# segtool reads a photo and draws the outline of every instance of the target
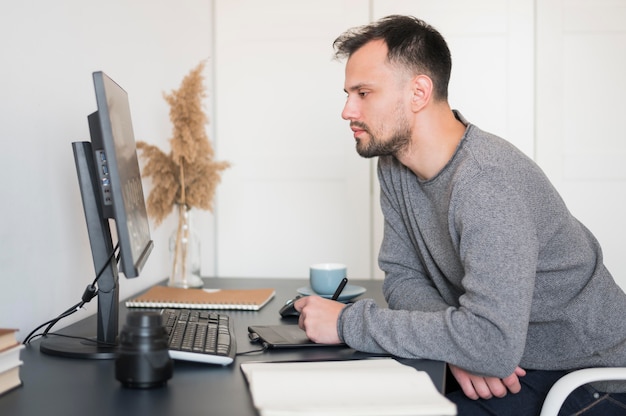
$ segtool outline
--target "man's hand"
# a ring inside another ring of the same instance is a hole
[[[340,312],[346,305],[342,303],[317,296],[306,296],[297,300],[294,304],[296,310],[300,312],[299,323],[299,327],[304,330],[307,336],[313,341],[317,343],[332,344],[337,344],[341,342],[337,331],[337,323]]]
[[[485,377],[472,374],[456,366],[449,364],[450,369],[466,396],[471,399],[476,400],[479,398],[485,399],[489,399],[493,397],[504,397],[509,392],[516,394],[521,390],[521,385],[518,378],[523,376],[527,373],[522,368],[516,367],[515,372],[503,379],[492,377]]]

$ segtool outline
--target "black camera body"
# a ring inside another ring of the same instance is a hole
[[[124,387],[145,389],[165,386],[173,374],[173,363],[169,355],[167,342],[168,336],[162,321],[161,315],[157,312],[133,311],[128,314],[127,321],[119,335],[119,349],[115,364],[116,379],[120,381]]]

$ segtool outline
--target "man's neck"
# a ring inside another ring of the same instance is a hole
[[[438,174],[446,165],[453,156],[465,132],[466,127],[457,119],[447,103],[434,106],[430,106],[415,114],[413,125],[413,135],[410,147],[400,154],[396,154],[396,158],[422,180],[429,180]]]

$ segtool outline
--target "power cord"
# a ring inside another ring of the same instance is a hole
[[[236,356],[250,355],[259,353],[257,354],[263,353],[268,350],[269,346],[268,344],[264,342],[263,344],[263,348],[261,349],[247,351],[241,352],[236,353]]]
[[[50,320],[45,322],[32,330],[23,342],[24,345],[28,344],[35,338],[48,335],[49,332],[56,323],[81,309],[84,305],[92,300],[98,293],[97,282],[106,269],[106,268],[110,266],[112,260],[116,257],[116,264],[119,259],[119,254],[115,257],[119,250],[119,242],[115,247],[103,266],[96,275],[92,283],[88,285],[84,291],[80,302],[72,306],[56,317]],[[41,333],[35,335],[36,331],[47,325],[49,326]]]

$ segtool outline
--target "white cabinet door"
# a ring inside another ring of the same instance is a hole
[[[554,182],[573,213],[596,235],[604,250],[605,263],[620,285],[626,289],[626,267],[623,237],[626,232],[626,217],[623,213],[626,208],[626,131],[623,126],[624,100],[626,94],[626,1],[580,0],[576,1],[542,0],[537,5],[537,160]]]
[[[282,277],[308,277],[308,265],[317,262],[342,262],[347,264],[349,276],[368,279],[371,274],[371,184],[370,162],[357,156],[349,126],[340,116],[345,99],[343,88],[343,64],[332,59],[334,39],[348,27],[365,23],[368,19],[368,2],[361,0],[340,1],[334,0],[297,1],[281,0],[216,0],[214,12],[214,81],[213,102],[215,118],[212,122],[218,160],[229,160],[233,166],[223,174],[216,201],[216,272],[217,276]]]

